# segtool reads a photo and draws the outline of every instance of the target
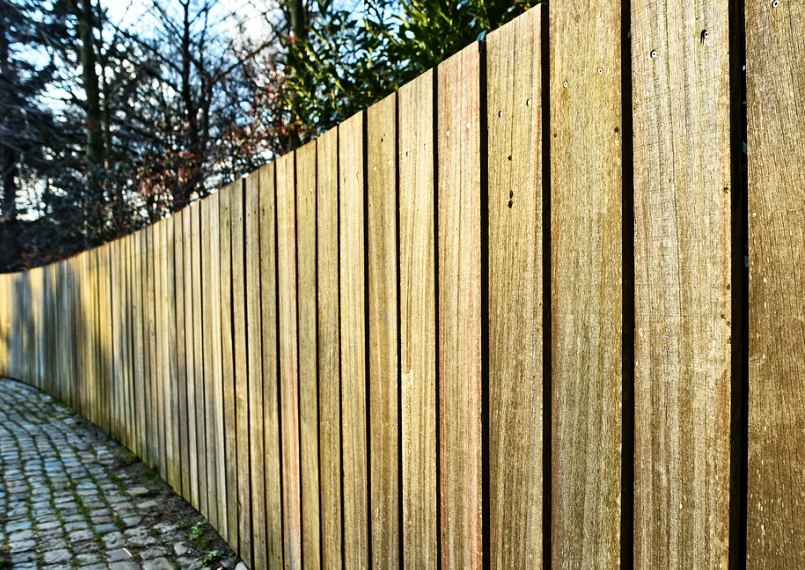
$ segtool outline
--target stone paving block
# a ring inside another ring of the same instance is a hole
[[[9,541],[13,543],[31,539],[34,537],[34,532],[29,527],[28,529],[16,531],[17,532],[9,532]]]
[[[70,541],[75,543],[90,540],[94,538],[94,534],[90,529],[81,530],[75,531],[69,534]]]
[[[22,564],[28,562],[35,561],[39,554],[34,550],[29,550],[24,552],[12,553],[10,557],[11,562],[15,567],[19,564]]]
[[[32,526],[32,521],[28,520],[22,520],[13,522],[6,525],[6,531],[9,533],[13,533],[17,531],[26,530],[30,529]]]
[[[141,568],[138,564],[134,562],[129,560],[130,561],[115,562],[110,564],[109,567],[110,570],[141,570]]]
[[[101,557],[96,548],[94,551],[87,553],[76,554],[74,550],[75,562],[80,566],[92,565],[101,562]],[[101,565],[105,567],[105,563]]]
[[[165,556],[166,553],[164,548],[158,547],[152,547],[140,553],[139,556],[142,560],[147,560]]]
[[[46,564],[53,565],[59,563],[64,563],[69,561],[72,557],[70,551],[65,548],[60,549],[52,550],[44,552],[43,559]]]
[[[145,561],[142,565],[142,570],[174,570],[174,566],[165,558],[156,558],[156,559]]]
[[[108,549],[112,549],[124,546],[125,542],[122,532],[113,532],[103,536],[102,540]]]
[[[36,546],[36,542],[33,540],[22,540],[24,541],[13,542],[9,541],[9,549],[12,553],[17,552],[24,552],[32,549]]]
[[[130,553],[127,549],[121,548],[116,548],[118,549],[111,550],[106,553],[106,559],[110,562],[127,561],[133,559]]]
[[[109,522],[105,522],[101,524],[95,524],[94,528],[96,533],[102,534],[106,534],[118,531],[117,526],[113,523]]]

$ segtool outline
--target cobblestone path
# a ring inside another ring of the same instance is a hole
[[[218,535],[196,511],[132,454],[76,413],[35,389],[15,381],[0,378],[0,568],[70,570],[157,570],[183,568],[234,568],[239,561]]]

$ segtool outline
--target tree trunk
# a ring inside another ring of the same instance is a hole
[[[2,206],[2,220],[7,221],[15,219],[16,212],[18,162],[17,152],[9,145],[5,139],[10,132],[6,117],[0,120],[0,174],[2,178],[3,199]],[[0,106],[6,107],[12,87],[14,83],[9,63],[10,41],[4,19],[0,19],[0,83]]]
[[[78,12],[81,57],[82,61],[82,77],[86,98],[86,123],[87,137],[86,154],[88,170],[93,171],[103,166],[105,158],[105,148],[103,135],[99,80],[96,68],[97,61],[94,42],[95,20],[91,0],[80,0],[80,8]]]

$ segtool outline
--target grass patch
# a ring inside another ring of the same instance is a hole
[[[207,565],[218,561],[224,556],[224,552],[219,550],[213,550],[208,552],[204,556],[199,562],[203,565]]]

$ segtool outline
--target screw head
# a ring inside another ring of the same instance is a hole
[[[563,84],[563,87],[566,88],[568,87],[568,83],[566,80]]]
[[[603,74],[603,69],[599,67],[597,71],[597,72],[599,75]]]
[[[775,8],[779,7],[780,3],[779,0],[774,0],[772,3],[772,7]]]
[[[656,50],[652,50],[650,53],[650,58],[652,58],[652,59],[657,57],[657,52]]]
[[[531,98],[527,99],[526,104],[527,106],[531,106],[531,99],[529,99]]]

